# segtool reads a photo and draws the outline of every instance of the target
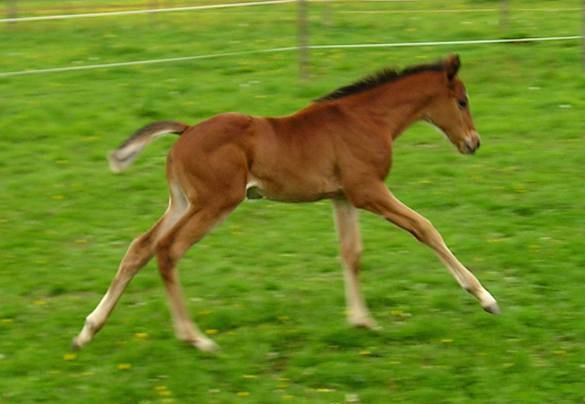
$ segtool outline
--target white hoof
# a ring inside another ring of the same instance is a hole
[[[381,328],[374,319],[368,316],[350,316],[348,319],[349,324],[354,327],[359,328],[365,328],[376,331],[381,330]]]
[[[492,314],[497,315],[501,313],[501,311],[495,299],[488,291],[484,289],[482,292],[484,292],[479,296],[480,303],[483,309],[487,312]]]
[[[486,312],[496,315],[502,314],[498,304],[494,300],[494,302],[486,306],[483,306],[483,308]]]
[[[92,328],[91,324],[86,323],[83,328],[79,335],[73,338],[72,345],[72,350],[78,350],[88,344],[92,339],[95,332],[92,331],[93,327]]]
[[[194,339],[196,340],[189,341],[189,343],[203,352],[216,352],[220,350],[220,347],[212,340],[206,337],[202,336],[201,336]]]
[[[74,351],[80,350],[85,344],[81,343],[79,336],[75,337],[74,337],[72,341],[71,349]]]

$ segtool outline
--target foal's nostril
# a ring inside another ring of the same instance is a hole
[[[476,149],[479,149],[481,144],[481,142],[478,138],[477,143]]]

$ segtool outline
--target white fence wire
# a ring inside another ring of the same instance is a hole
[[[87,18],[109,17],[148,14],[154,14],[178,12],[199,11],[218,9],[235,8],[293,3],[299,0],[266,0],[264,1],[255,1],[192,6],[126,10],[71,14],[36,16],[14,17],[0,19],[0,23],[33,22]],[[402,14],[429,13],[473,13],[496,12],[501,11],[496,8],[475,8],[469,9],[454,8],[450,9],[431,9],[409,10],[341,10],[340,13],[345,14],[383,14],[387,13]],[[514,11],[527,12],[570,12],[579,11],[581,8],[562,8],[549,7],[545,8],[515,8]],[[387,3],[416,2],[422,0],[363,0],[361,1]],[[339,2],[339,0],[309,0],[310,3],[327,3]]]
[[[235,56],[261,54],[296,51],[300,49],[299,45],[298,46],[285,47],[257,50],[226,52],[210,54],[143,60],[86,65],[48,68],[6,72],[0,72],[0,78],[29,75],[91,70],[124,67],[142,65],[172,63]],[[510,43],[547,42],[554,41],[569,41],[583,39],[583,35],[576,35],[572,36],[535,37],[504,39],[489,39],[442,41],[410,42],[380,43],[348,44],[316,45],[309,45],[307,49],[316,50],[370,48],[426,47],[447,46],[480,45]]]
[[[75,14],[52,15],[8,18],[0,19],[0,23],[15,22],[22,22],[45,21],[84,18],[106,17],[161,13],[195,11],[215,9],[236,8],[243,7],[293,3],[298,0],[268,0],[266,1],[261,1],[234,3],[215,4],[207,5],[152,9],[132,10],[126,10],[106,12],[85,13]]]

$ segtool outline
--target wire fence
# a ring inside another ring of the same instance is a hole
[[[113,17],[148,14],[155,14],[197,11],[220,9],[271,5],[306,2],[317,3],[334,3],[336,0],[265,0],[261,1],[255,1],[213,4],[192,6],[152,8],[130,10],[104,11],[88,13],[80,13],[16,17],[18,8],[14,6],[6,8],[7,18],[0,18],[0,23],[32,22],[88,18]],[[389,13],[398,14],[437,13],[486,13],[501,12],[501,20],[506,20],[510,12],[508,6],[497,8],[472,8],[468,9],[458,8],[432,8],[413,10],[382,9],[376,10],[340,10],[341,14],[385,14]],[[523,7],[514,9],[515,12],[543,12],[548,13],[581,11],[580,7],[572,7],[564,8],[560,7],[530,8]],[[365,0],[371,2],[389,3],[416,2],[422,0]],[[502,4],[507,3],[502,0]]]
[[[302,78],[308,78],[309,50],[374,48],[423,47],[500,44],[509,43],[563,41],[582,40],[582,56],[583,66],[585,70],[585,0],[582,0],[582,8],[522,8],[517,11],[528,11],[551,12],[582,10],[582,35],[548,36],[513,38],[493,38],[468,40],[371,43],[319,45],[311,45],[308,33],[308,15],[306,2],[330,3],[334,1],[320,0],[266,0],[231,3],[226,3],[179,7],[142,9],[138,10],[124,10],[105,12],[22,17],[11,17],[0,20],[5,23],[46,21],[85,18],[124,16],[158,13],[183,12],[191,12],[216,9],[267,6],[273,6],[290,3],[298,3],[298,43],[294,46],[194,55],[94,64],[70,66],[59,66],[0,72],[0,78],[89,70],[106,69],[143,65],[171,63],[247,55],[299,51],[299,71]],[[500,28],[506,30],[510,11],[507,0],[501,0],[501,8],[461,9],[429,9],[407,10],[340,10],[339,13],[395,13],[496,12],[500,12]],[[417,2],[422,0],[364,0],[371,3],[379,3]],[[16,0],[8,0],[7,12],[14,12]]]
[[[41,16],[15,17],[0,19],[0,23],[30,22],[41,21],[63,20],[68,19],[89,18],[108,17],[151,14],[177,12],[198,11],[205,10],[259,6],[290,3],[296,2],[298,0],[268,0],[264,1],[259,1],[235,3],[212,4],[208,5],[163,8],[157,8],[133,10],[125,10],[105,12],[70,14],[51,15]]]
[[[42,74],[90,70],[124,67],[142,65],[172,63],[226,57],[259,54],[299,51],[305,48],[309,50],[348,49],[365,48],[383,48],[416,47],[454,46],[471,45],[486,45],[491,44],[514,43],[544,42],[555,41],[570,41],[582,39],[581,35],[573,36],[537,37],[502,39],[488,39],[449,41],[407,42],[385,43],[346,44],[326,45],[309,45],[305,47],[297,46],[264,49],[256,50],[240,51],[178,57],[154,59],[76,66],[58,67],[26,70],[9,72],[0,72],[0,77],[7,77]]]

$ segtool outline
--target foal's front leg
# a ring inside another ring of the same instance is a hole
[[[358,216],[358,212],[346,199],[335,199],[333,203],[335,215],[335,221],[339,238],[341,256],[344,272],[345,291],[347,307],[347,317],[350,324],[357,327],[364,327],[374,329],[379,327],[371,317],[369,311],[360,291],[359,277],[360,267],[360,259],[362,251],[362,246],[359,228]]]
[[[500,310],[496,301],[493,297],[480,283],[477,279],[454,255],[448,248],[440,234],[428,220],[396,199],[384,184],[380,182],[366,187],[361,187],[359,191],[349,195],[352,203],[356,206],[370,211],[383,217],[389,221],[413,234],[419,241],[432,248],[454,277],[462,288],[474,296],[480,303],[483,309],[493,314],[499,314]]]

